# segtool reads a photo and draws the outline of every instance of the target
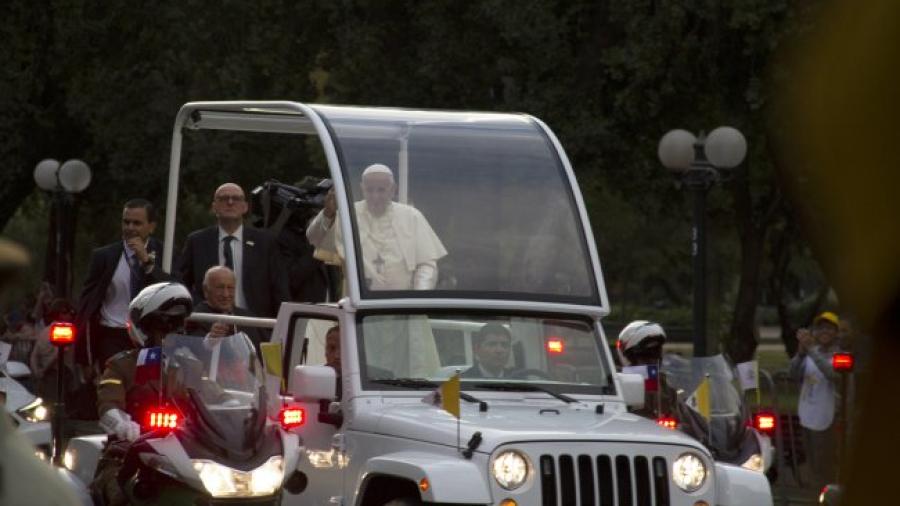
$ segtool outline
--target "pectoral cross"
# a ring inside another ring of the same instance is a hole
[[[376,268],[376,272],[379,274],[383,274],[383,268],[385,261],[384,261],[379,253],[376,258],[373,262]]]

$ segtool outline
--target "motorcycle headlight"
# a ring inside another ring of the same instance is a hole
[[[678,457],[674,462],[672,466],[672,481],[682,490],[688,493],[692,493],[700,489],[704,483],[707,475],[707,471],[706,466],[701,458],[697,455],[693,453],[685,453]]]
[[[762,472],[764,463],[763,458],[761,454],[752,454],[741,466],[743,468],[759,472]]]
[[[43,404],[43,400],[39,397],[27,405],[16,411],[23,418],[33,423],[46,421],[49,417],[49,409]]]
[[[274,494],[281,485],[284,477],[283,466],[283,460],[281,456],[270,457],[262,466],[247,472],[233,469],[209,460],[192,460],[193,467],[198,474],[204,486],[213,497],[250,497],[270,495]]]
[[[507,490],[513,490],[522,486],[526,481],[530,473],[530,465],[527,457],[516,451],[509,450],[498,454],[493,460],[491,468],[493,476],[497,483],[503,488]]]

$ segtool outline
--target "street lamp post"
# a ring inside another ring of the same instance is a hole
[[[55,292],[56,296],[69,298],[71,284],[71,268],[74,245],[74,214],[71,208],[74,194],[79,193],[88,187],[91,181],[91,170],[85,162],[76,159],[68,160],[61,164],[56,160],[46,158],[37,164],[34,171],[34,178],[38,187],[52,194],[52,226],[49,232],[48,253],[52,250],[53,264],[47,261],[46,266],[53,265]]]
[[[685,130],[671,130],[661,138],[658,148],[658,155],[661,163],[683,181],[693,194],[693,224],[691,238],[694,279],[693,294],[693,336],[694,356],[707,356],[706,245],[706,198],[709,188],[720,179],[724,171],[732,169],[741,163],[746,155],[747,143],[742,133],[735,128],[724,126],[715,129],[707,136],[702,133],[697,137]]]

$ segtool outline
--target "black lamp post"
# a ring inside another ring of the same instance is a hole
[[[52,159],[45,159],[37,164],[34,171],[34,179],[39,188],[52,194],[52,217],[51,215],[46,268],[51,272],[56,296],[66,298],[70,296],[71,280],[71,268],[74,246],[74,227],[73,196],[87,188],[91,181],[91,171],[88,165],[80,160],[68,160],[62,164]]]
[[[707,346],[706,253],[706,196],[710,187],[720,179],[723,171],[734,168],[744,160],[747,148],[746,140],[741,132],[731,127],[724,126],[715,129],[707,137],[701,132],[699,138],[684,130],[672,130],[665,134],[659,142],[658,155],[661,162],[681,179],[693,195],[693,224],[691,237],[694,278],[693,295],[693,334],[694,356],[708,356]]]

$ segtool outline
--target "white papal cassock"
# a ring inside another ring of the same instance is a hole
[[[386,290],[432,289],[437,281],[437,261],[446,255],[447,251],[421,212],[410,206],[395,202],[389,203],[383,215],[374,217],[363,200],[354,204],[361,243],[363,274],[371,290]],[[307,230],[307,237],[318,250],[317,256],[327,258],[329,254],[337,254],[337,263],[342,263],[345,257],[343,248],[340,225],[324,216],[324,212],[320,212],[310,224]]]

